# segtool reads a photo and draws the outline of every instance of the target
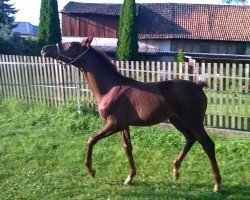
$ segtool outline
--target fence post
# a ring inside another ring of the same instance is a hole
[[[151,61],[151,75],[152,77],[150,81],[153,82],[157,81],[156,80],[156,70],[155,61]]]
[[[231,90],[232,94],[232,111],[231,124],[231,128],[236,128],[235,123],[235,119],[236,115],[235,110],[235,105],[236,105],[235,103],[236,99],[235,94],[236,96],[236,64],[233,64],[232,67],[232,86],[231,88],[232,92]]]
[[[167,68],[168,74],[168,78],[166,79],[171,80],[172,70],[172,66],[171,68],[172,64],[171,62],[168,62],[168,70]]]
[[[184,80],[189,80],[189,74],[188,70],[189,66],[188,67],[188,62],[185,62],[184,75]]]
[[[207,124],[206,125],[210,126],[212,125],[211,120],[212,113],[211,98],[212,91],[211,90],[211,63],[208,63],[207,66],[207,85],[208,83],[207,96],[208,101],[207,110],[207,122],[206,120]]]
[[[3,96],[4,96],[5,92],[5,88],[4,83],[5,82],[4,79],[5,75],[4,77],[3,66],[3,61],[2,56],[4,55],[0,55],[0,95]]]
[[[241,120],[242,116],[242,84],[243,72],[243,68],[242,64],[239,64],[238,69],[238,85],[237,83],[238,89],[238,93],[237,91],[238,97],[238,107],[237,114],[238,112],[237,116],[238,120],[237,118],[237,128],[240,129],[241,129],[242,125],[242,118]]]
[[[167,73],[166,66],[166,62],[162,62],[162,66],[161,75],[161,80],[164,81],[168,78],[166,77],[168,72]]]
[[[81,72],[76,68],[74,68],[73,73],[74,71],[75,86],[76,92],[77,104],[77,108],[78,112],[80,115],[83,114],[81,108],[81,106],[80,97],[81,99],[80,94],[81,90],[80,88],[79,75]]]
[[[217,73],[218,75],[217,70],[217,63],[214,63],[213,68],[213,106],[214,110],[213,115],[213,126],[217,126],[217,114],[218,116],[217,109],[217,78],[218,80]]]
[[[223,127],[223,101],[224,97],[222,96],[224,96],[223,91],[223,82],[224,76],[223,72],[224,74],[223,69],[224,67],[223,63],[220,63],[219,68],[219,126],[222,127]]]
[[[244,111],[245,115],[244,120],[244,130],[249,130],[250,126],[249,119],[250,113],[248,112],[249,106],[248,101],[249,103],[249,98],[247,94],[248,94],[249,90],[249,75],[250,71],[249,64],[246,64],[245,67],[245,73],[244,71],[245,77],[244,76],[245,83],[245,87],[244,91],[245,95],[244,102]]]
[[[230,85],[229,87],[230,71],[230,65],[228,62],[226,65],[226,73],[225,71],[226,76],[225,91],[228,91],[226,92],[225,101],[225,127],[228,128],[230,127],[229,110],[229,97],[230,99],[229,93]]]
[[[146,76],[146,82],[149,82],[150,80],[150,72],[149,74],[150,69],[150,65],[149,61],[146,61],[146,73],[147,71]]]

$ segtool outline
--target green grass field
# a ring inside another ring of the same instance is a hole
[[[18,200],[45,199],[81,199],[85,200],[106,199],[182,199],[224,199],[233,199],[238,200],[250,198],[250,137],[244,136],[227,136],[211,134],[211,138],[215,141],[218,163],[221,170],[222,179],[222,190],[218,193],[213,193],[213,180],[209,161],[199,144],[195,144],[183,163],[180,173],[180,177],[177,183],[172,183],[172,163],[184,143],[182,135],[175,130],[156,126],[148,127],[131,127],[131,134],[134,151],[134,156],[137,167],[137,174],[131,186],[121,186],[128,173],[128,163],[118,134],[105,139],[96,144],[93,154],[93,165],[97,171],[95,180],[88,176],[82,162],[85,155],[87,138],[104,124],[99,117],[90,110],[83,110],[83,115],[79,116],[76,112],[76,105],[61,106],[57,108],[40,105],[30,105],[21,101],[0,99],[0,199]]]

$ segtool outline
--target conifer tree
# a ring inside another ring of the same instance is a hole
[[[14,14],[15,15],[17,11],[13,6],[12,4],[9,4],[9,0],[0,0],[0,38],[3,39],[7,39],[11,36],[11,32],[14,27],[14,22],[15,18]]]
[[[119,23],[118,41],[117,43],[116,56],[118,60],[132,60],[136,59],[138,52],[138,30],[136,16],[136,7],[135,0],[124,0],[121,9]]]
[[[38,35],[37,48],[39,49],[43,46],[47,44],[57,43],[61,43],[61,37],[60,24],[58,12],[58,5],[57,0],[42,0],[41,2],[40,15],[40,19],[38,31]]]
[[[177,61],[177,63],[181,63],[184,64],[185,62],[185,58],[182,50],[180,48],[177,53],[176,63]]]

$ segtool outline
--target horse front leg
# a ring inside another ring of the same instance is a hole
[[[123,184],[126,185],[130,184],[133,178],[136,174],[136,169],[132,153],[132,146],[130,136],[129,128],[127,128],[122,131],[121,132],[122,139],[123,143],[123,146],[125,150],[126,154],[128,158],[129,164],[130,167],[128,176],[124,182]]]
[[[91,136],[88,141],[87,144],[87,151],[85,161],[85,165],[87,168],[89,174],[94,178],[95,176],[95,171],[93,167],[92,166],[92,156],[93,146],[101,139],[109,136],[117,132],[115,127],[115,123],[112,121],[107,121],[107,122],[103,128],[99,131]]]

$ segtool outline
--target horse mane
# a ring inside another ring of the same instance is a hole
[[[114,70],[118,72],[117,68],[116,67],[112,62],[111,58],[104,53],[92,47],[91,48],[100,59],[106,63],[104,64],[107,64],[113,67]]]
[[[105,65],[107,71],[109,71],[109,72],[119,76],[119,78],[131,79],[129,78],[124,76],[118,71],[116,66],[112,62],[111,58],[104,53],[92,47],[90,47],[91,49],[95,54],[96,57],[97,55],[97,58],[103,62],[103,65]]]

